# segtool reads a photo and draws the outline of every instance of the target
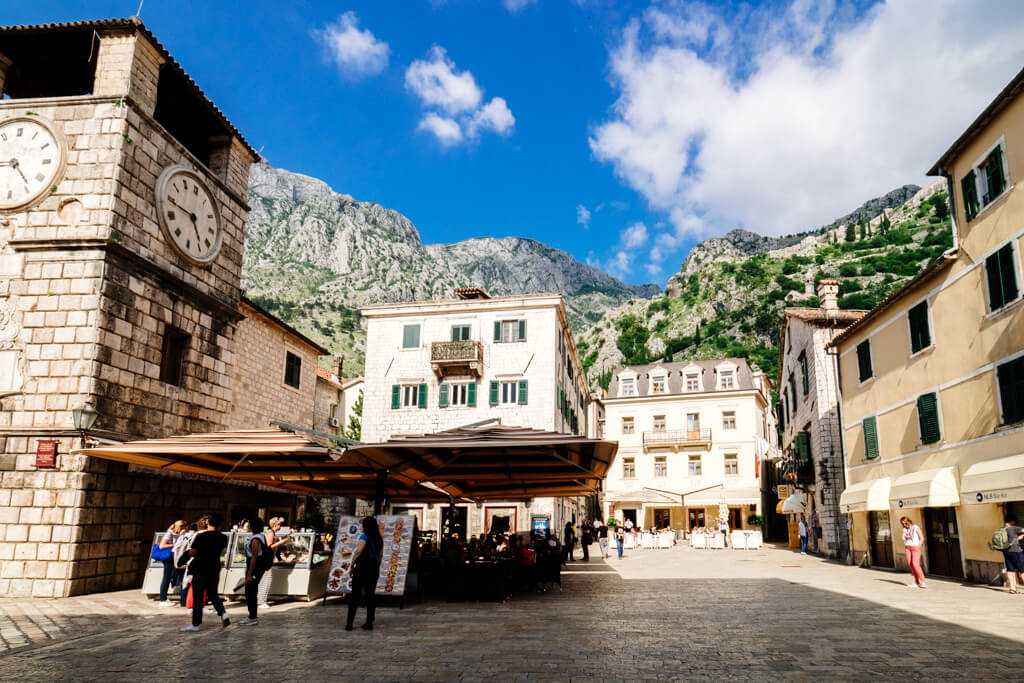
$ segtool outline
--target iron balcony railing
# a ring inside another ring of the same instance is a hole
[[[643,442],[646,447],[658,446],[672,446],[703,443],[710,443],[712,438],[712,431],[709,427],[708,429],[690,430],[675,430],[645,431],[643,437]]]

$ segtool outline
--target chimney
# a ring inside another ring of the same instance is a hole
[[[336,355],[335,358],[337,370],[337,374],[340,380],[344,376],[343,373],[344,356]]]
[[[835,312],[839,310],[837,299],[839,291],[839,280],[824,279],[818,282],[818,296],[821,309],[827,312]]]
[[[458,299],[466,300],[483,299],[488,299],[492,298],[482,289],[478,288],[456,288],[454,292]]]

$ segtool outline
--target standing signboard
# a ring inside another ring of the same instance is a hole
[[[416,518],[411,515],[381,515],[376,517],[383,539],[382,555],[379,578],[376,590],[376,595],[399,596],[404,594],[409,567],[409,561],[416,530]],[[359,516],[343,516],[339,521],[338,531],[328,574],[326,591],[330,594],[347,594],[351,592],[353,558],[362,530]]]

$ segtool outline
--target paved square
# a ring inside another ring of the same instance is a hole
[[[327,605],[294,603],[273,607],[256,627],[221,627],[211,618],[198,635],[177,632],[188,620],[183,610],[160,610],[133,591],[60,600],[0,600],[0,634],[8,654],[0,654],[0,677],[4,680],[163,680],[168,678],[285,680],[347,678],[374,680],[574,679],[819,680],[1020,679],[1019,651],[1024,640],[1024,598],[997,589],[931,579],[928,590],[905,587],[909,575],[848,567],[771,546],[758,551],[634,550],[625,559],[571,563],[563,577],[563,591],[515,596],[505,604],[425,602],[404,608],[379,608],[376,631],[343,631],[344,606],[336,599]],[[244,605],[228,608],[236,624],[244,615]]]

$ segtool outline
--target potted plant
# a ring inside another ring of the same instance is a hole
[[[617,519],[613,517],[609,517],[606,523],[608,527],[614,528],[618,526],[618,523]]]
[[[748,526],[758,528],[762,527],[764,524],[764,517],[760,515],[752,514],[747,518],[747,522]]]

